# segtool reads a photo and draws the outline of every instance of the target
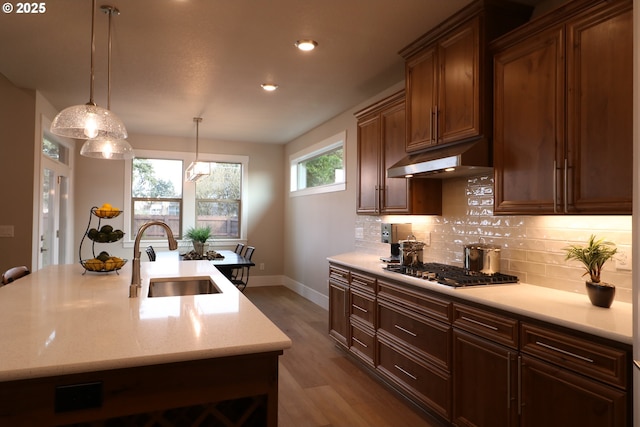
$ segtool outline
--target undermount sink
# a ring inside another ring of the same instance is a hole
[[[215,294],[221,292],[208,275],[202,277],[186,277],[164,278],[154,278],[150,279],[148,297],[158,297],[179,296],[209,294]]]

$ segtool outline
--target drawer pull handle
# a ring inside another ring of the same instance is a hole
[[[368,313],[368,310],[359,306],[355,304],[352,304],[353,307],[365,313]]]
[[[354,341],[360,345],[365,348],[369,348],[368,347],[366,344],[354,337],[352,337],[353,342]]]
[[[498,331],[498,328],[494,326],[486,324],[482,322],[469,318],[465,316],[462,316],[461,319],[472,323],[495,331]]]
[[[410,335],[414,337],[417,337],[417,334],[414,333],[396,324],[395,323],[394,327],[405,333]]]
[[[544,343],[539,341],[536,341],[536,345],[564,354],[590,363],[594,363],[594,360],[586,357],[582,356],[576,354]]]
[[[417,380],[417,377],[413,375],[398,365],[396,364],[393,366],[400,371],[414,380]]]

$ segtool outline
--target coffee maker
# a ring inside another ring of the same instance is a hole
[[[391,223],[381,223],[381,243],[389,243],[391,246],[391,252],[389,257],[381,257],[381,261],[392,263],[399,263],[401,258],[400,247],[400,240],[404,240],[412,235],[412,224],[408,223],[401,224]]]

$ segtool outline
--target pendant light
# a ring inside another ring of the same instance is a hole
[[[94,101],[94,63],[95,41],[95,16],[96,0],[92,0],[91,48],[90,83],[90,93],[89,102],[84,105],[77,105],[66,108],[57,115],[52,122],[51,127],[51,133],[58,135],[77,139],[108,138],[123,139],[127,137],[127,132],[123,123],[117,116],[107,109],[102,108],[96,105]]]
[[[200,117],[194,117],[194,121],[196,124],[196,157],[195,161],[190,164],[185,173],[185,180],[190,182],[194,182],[205,176],[210,175],[210,166],[209,162],[199,162],[199,153],[198,149],[199,141],[199,124],[203,119]]]
[[[80,154],[84,156],[94,158],[116,160],[131,159],[135,156],[132,147],[125,139],[113,138],[102,138],[98,137],[86,141],[81,148]],[[112,26],[111,21],[113,15],[121,14],[117,8],[106,5],[102,5],[101,10],[108,15],[109,20],[108,27],[108,60],[107,87],[108,91],[107,98],[107,108],[110,112],[111,86],[111,61],[112,41],[111,32]]]

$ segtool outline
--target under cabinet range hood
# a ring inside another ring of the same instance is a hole
[[[403,159],[392,166],[387,171],[387,177],[392,178],[441,178],[441,179],[487,173],[492,173],[492,156],[489,146],[489,142],[485,139],[467,142],[443,146],[438,146],[414,153],[409,154]]]

